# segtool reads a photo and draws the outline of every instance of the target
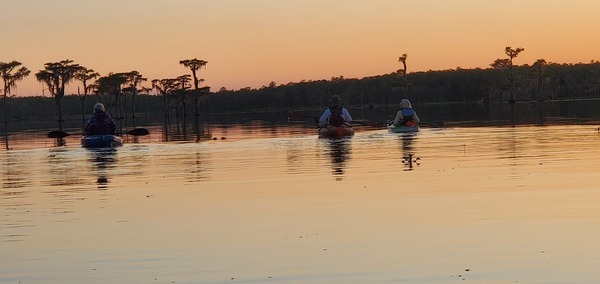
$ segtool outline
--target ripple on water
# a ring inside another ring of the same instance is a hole
[[[240,132],[228,131],[227,139],[187,143],[129,143],[113,151],[91,151],[77,147],[46,148],[0,152],[0,242],[4,243],[0,269],[0,282],[12,283],[9,279],[44,279],[52,269],[55,282],[66,282],[82,275],[98,280],[130,279],[137,284],[167,278],[175,282],[219,282],[264,279],[294,283],[315,276],[316,281],[354,283],[356,274],[385,281],[401,279],[441,283],[457,279],[457,263],[463,276],[481,282],[498,282],[510,278],[525,282],[551,282],[556,277],[584,277],[598,265],[600,250],[594,243],[600,234],[597,224],[599,191],[596,187],[600,156],[598,131],[588,126],[526,126],[520,127],[424,128],[416,134],[391,134],[384,130],[359,129],[354,137],[340,140],[318,139],[315,132],[278,136],[252,127]]]

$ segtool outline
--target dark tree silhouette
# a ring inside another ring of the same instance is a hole
[[[401,85],[402,83],[404,93],[403,96],[408,98],[408,84],[406,78],[407,70],[407,66],[406,62],[407,58],[407,53],[403,53],[399,58],[398,62],[401,62],[403,65],[403,69],[397,71],[400,71],[402,76],[402,80]]]
[[[138,71],[132,71],[130,72],[124,74],[124,75],[127,79],[126,84],[128,84],[127,90],[132,96],[132,119],[134,129],[135,127],[135,115],[136,111],[135,106],[135,99],[140,90],[137,88],[140,87],[142,82],[147,81],[147,78],[143,77]]]
[[[398,70],[402,72],[402,77],[405,81],[406,78],[407,68],[406,62],[407,58],[407,54],[405,53],[399,57],[399,58],[398,62],[402,62],[403,66],[403,68],[404,69]]]
[[[204,60],[200,60],[196,58],[192,59],[181,60],[179,63],[188,68],[192,71],[193,83],[195,93],[194,96],[194,115],[199,117],[199,111],[198,100],[201,94],[201,90],[199,88],[199,83],[203,80],[197,77],[197,71],[201,68],[206,66],[208,62]]]
[[[177,85],[175,90],[174,91],[174,96],[176,97],[177,101],[177,107],[178,109],[180,104],[182,107],[183,114],[184,118],[187,117],[186,104],[186,100],[188,92],[189,94],[189,90],[191,87],[190,82],[191,80],[190,75],[181,75],[176,78],[178,81],[178,85]]]
[[[543,89],[543,84],[544,80],[547,76],[544,73],[544,68],[547,62],[543,59],[538,59],[532,66],[533,70],[535,73],[537,81],[537,98],[539,101],[543,101],[544,99],[542,91]]]
[[[123,130],[123,112],[121,108],[121,102],[122,86],[127,82],[127,78],[124,73],[110,73],[106,76],[103,76],[97,79],[97,85],[98,83],[97,92],[98,95],[109,95],[109,105],[113,108],[112,112],[113,118],[117,119],[118,123],[119,129]]]
[[[178,79],[153,79],[152,82],[152,87],[157,90],[157,92],[161,97],[163,101],[164,105],[164,140],[168,142],[169,109],[169,98],[172,94],[178,87],[180,83]]]
[[[9,150],[8,135],[8,125],[7,114],[7,97],[10,93],[12,88],[16,86],[16,82],[21,80],[29,75],[30,71],[19,62],[17,61],[12,61],[7,63],[3,62],[0,62],[0,76],[4,84],[3,89],[3,113],[4,135],[5,140],[6,150]]]
[[[182,126],[182,134],[187,141],[187,111],[186,102],[188,95],[190,92],[190,86],[191,76],[187,74],[185,75],[177,76],[178,84],[173,92],[173,96],[175,97],[176,101],[175,111],[176,113],[178,129],[180,129],[179,125]],[[182,122],[179,124],[179,118],[180,108],[183,115]]]
[[[84,91],[83,96],[80,92],[78,87],[78,95],[80,99],[81,107],[82,120],[83,126],[85,126],[86,116],[85,103],[87,96],[90,92],[95,86],[94,84],[88,86],[88,81],[96,78],[100,76],[99,73],[95,72],[94,70],[85,68],[86,67],[83,67],[74,74],[74,78],[82,82]]]
[[[59,128],[61,132],[63,129],[62,124],[64,121],[62,115],[61,101],[65,95],[65,87],[70,81],[74,79],[74,75],[84,68],[77,64],[74,64],[72,60],[67,59],[59,62],[53,62],[44,64],[44,69],[35,74],[38,81],[45,83],[55,99],[55,104],[57,105]]]
[[[513,49],[510,47],[505,47],[505,54],[509,57],[502,59],[496,59],[490,66],[497,69],[502,68],[507,68],[509,71],[508,77],[505,79],[507,80],[506,89],[509,94],[509,103],[515,103],[516,99],[516,89],[517,85],[516,84],[517,78],[514,72],[513,63],[514,58],[516,58],[520,52],[524,51],[524,48],[520,48]]]

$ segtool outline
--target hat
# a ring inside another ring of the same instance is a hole
[[[402,99],[400,103],[401,108],[412,108],[410,101],[407,99]]]
[[[99,110],[104,112],[105,110],[105,108],[103,104],[101,103],[96,103],[94,106],[94,111],[98,111]]]

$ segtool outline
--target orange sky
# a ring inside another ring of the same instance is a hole
[[[17,0],[1,2],[3,38],[0,42],[0,62],[18,60],[33,72],[29,77],[19,83],[15,93],[20,96],[40,95],[43,87],[33,76],[47,63],[68,59],[100,73],[138,71],[150,80],[176,77],[190,72],[178,63],[182,59],[198,58],[209,62],[200,75],[215,92],[220,88],[235,89],[246,87],[258,88],[273,81],[279,84],[309,80],[329,79],[333,76],[356,78],[389,73],[401,68],[398,58],[402,53],[408,53],[408,72],[462,68],[486,68],[496,59],[505,57],[504,50],[506,46],[526,48],[516,60],[516,64],[532,63],[541,58],[549,62],[574,63],[600,60],[600,18],[596,15],[600,8],[600,1],[593,0],[274,0]],[[68,92],[76,92],[78,82],[72,82]]]

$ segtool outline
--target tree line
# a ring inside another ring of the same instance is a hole
[[[10,97],[10,88],[16,86],[16,82],[29,73],[17,68],[20,64],[0,62],[0,74],[4,81],[3,110],[5,121],[46,119],[57,119],[61,124],[63,111],[70,117],[79,115],[85,120],[85,112],[97,101],[107,102],[113,116],[135,120],[136,115],[162,115],[166,120],[185,121],[192,114],[196,117],[218,112],[279,111],[286,109],[311,109],[326,106],[329,98],[334,95],[340,95],[348,106],[366,107],[396,105],[403,98],[408,98],[415,104],[431,103],[476,102],[484,103],[552,100],[586,98],[598,98],[600,94],[600,62],[569,64],[553,63],[540,59],[535,62],[518,65],[514,63],[515,59],[525,49],[505,47],[506,58],[500,58],[491,63],[489,68],[464,69],[460,68],[435,71],[407,72],[407,53],[398,58],[404,68],[386,74],[362,78],[333,77],[328,80],[304,81],[278,85],[274,82],[259,88],[244,88],[237,90],[222,89],[212,92],[209,86],[200,86],[205,81],[198,76],[198,71],[207,65],[207,61],[195,59],[181,60],[180,64],[187,67],[192,73],[172,78],[151,80],[151,87],[145,87],[141,85],[148,80],[138,72],[112,73],[101,77],[92,70],[78,65],[69,60],[45,64],[45,69],[35,74],[39,81],[46,83],[53,97]],[[83,88],[78,94],[64,95],[64,85],[78,79]],[[52,99],[56,110],[54,114],[48,111]],[[95,96],[92,103],[85,100],[90,96]],[[10,70],[3,66],[12,65]]]
[[[93,70],[75,63],[68,59],[57,62],[51,62],[44,64],[44,68],[35,74],[37,80],[45,85],[50,92],[55,105],[59,130],[63,131],[63,100],[65,96],[66,86],[76,80],[82,83],[83,93],[79,87],[76,95],[78,99],[82,121],[85,121],[86,111],[86,101],[88,94],[93,93],[99,98],[107,99],[113,115],[117,118],[122,129],[122,117],[127,117],[127,113],[131,113],[132,122],[135,127],[136,104],[135,100],[137,95],[142,92],[148,92],[154,88],[166,106],[175,104],[177,113],[182,105],[182,109],[185,114],[187,97],[193,97],[195,114],[199,114],[198,99],[201,94],[210,92],[210,88],[206,87],[201,88],[199,83],[204,80],[197,76],[197,71],[209,62],[195,58],[182,60],[178,62],[191,70],[191,75],[187,74],[172,78],[152,80],[152,88],[143,87],[141,83],[148,80],[137,71],[121,73],[113,73],[103,76]],[[48,113],[40,108],[36,110],[34,106],[40,106],[45,98],[34,98],[25,111],[17,109],[29,98],[21,98],[11,97],[10,104],[8,99],[12,89],[17,86],[17,82],[28,76],[31,72],[28,68],[24,67],[21,62],[14,60],[9,62],[0,62],[0,76],[3,82],[3,94],[2,92],[4,136],[6,146],[8,150],[8,133],[9,111],[12,111],[12,115],[14,119],[24,119],[28,117],[32,119],[40,119],[40,113]],[[166,107],[164,116],[168,118],[169,111]],[[37,116],[35,111],[40,111]],[[8,106],[13,105],[12,110]],[[75,113],[71,109],[69,113]]]

